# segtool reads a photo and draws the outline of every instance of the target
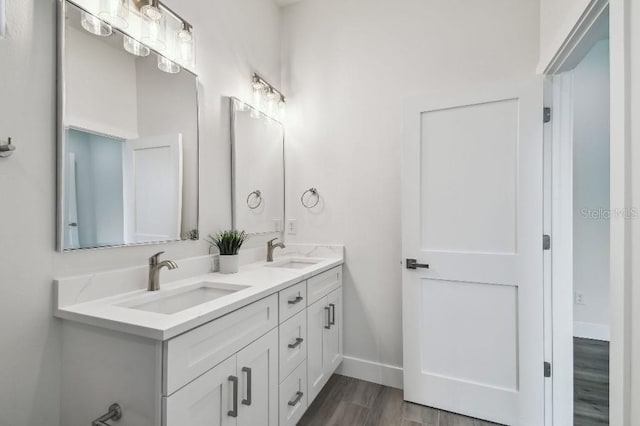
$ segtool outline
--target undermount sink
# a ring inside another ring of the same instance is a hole
[[[126,308],[151,312],[170,315],[229,295],[248,287],[247,286],[215,283],[204,281],[176,290],[170,290],[165,293],[162,292],[145,295],[119,305]]]
[[[266,266],[274,268],[295,269],[304,269],[316,264],[320,262],[316,260],[306,259],[289,259],[287,260],[273,263]]]

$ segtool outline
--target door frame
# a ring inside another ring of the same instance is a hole
[[[558,74],[575,66],[586,52],[585,47],[590,41],[594,24],[602,14],[608,12],[609,16],[611,108],[610,161],[610,209],[630,209],[632,205],[630,180],[631,170],[627,160],[630,156],[630,71],[630,0],[590,0],[582,9],[577,11],[561,32],[565,36],[556,46],[556,51],[548,58],[541,61],[537,70],[549,82]],[[610,227],[610,326],[611,330],[610,355],[610,424],[629,425],[631,420],[631,269],[630,222],[613,214]],[[558,399],[563,397],[562,390],[556,390],[554,382],[553,397],[547,400],[546,412],[560,408]],[[562,249],[566,244],[567,235],[556,233],[554,237],[554,250]],[[557,356],[566,358],[566,353],[557,354],[553,334],[545,339],[551,345],[555,364]],[[562,124],[563,105],[554,105],[556,112],[553,119]],[[552,281],[558,279],[557,272],[567,272],[557,269],[558,264],[554,263],[551,269]],[[564,89],[556,88],[556,96],[567,90],[566,83]],[[559,218],[555,218],[554,227],[560,228]],[[568,256],[566,251],[553,256]],[[550,100],[547,96],[545,105],[549,106]],[[551,320],[559,321],[559,318],[551,316]],[[557,330],[554,322],[551,329]]]

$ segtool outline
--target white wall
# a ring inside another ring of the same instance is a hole
[[[347,356],[394,366],[402,365],[400,197],[400,156],[403,98],[422,92],[444,90],[489,81],[534,75],[538,58],[539,28],[537,0],[492,0],[488,2],[457,0],[442,2],[379,0],[309,0],[285,8],[283,15],[283,80],[288,98],[287,157],[288,217],[298,219],[299,234],[286,237],[295,242],[342,242],[346,243],[345,296],[345,351]],[[319,208],[309,212],[299,204],[300,193],[312,186],[317,187],[323,199]]]
[[[0,161],[0,309],[0,426],[54,426],[58,425],[60,394],[60,322],[52,317],[52,281],[54,277],[143,264],[153,252],[166,249],[168,258],[178,259],[208,252],[205,242],[184,242],[151,247],[137,247],[62,254],[55,252],[55,154],[56,150],[55,81],[55,0],[21,0],[8,2],[8,34],[0,43],[0,140],[12,135],[17,150],[14,156]],[[232,95],[247,99],[251,96],[250,79],[253,69],[275,84],[280,82],[279,41],[279,11],[272,2],[263,0],[170,0],[169,4],[194,25],[198,42],[198,65],[201,87],[201,151],[202,159],[200,209],[200,224],[203,234],[231,226],[228,100],[222,97]]]
[[[574,304],[574,336],[604,339],[609,339],[609,254],[610,250],[609,237],[610,220],[608,215],[610,200],[609,110],[610,106],[609,53],[609,43],[607,39],[597,43],[573,72],[574,128],[574,155],[573,159],[574,207],[574,291],[583,294],[583,304]]]

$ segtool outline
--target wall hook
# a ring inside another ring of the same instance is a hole
[[[12,143],[12,138],[10,137],[5,141],[0,141],[0,157],[8,157],[12,155],[16,148],[15,147]]]

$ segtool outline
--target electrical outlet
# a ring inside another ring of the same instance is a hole
[[[289,219],[287,223],[287,232],[289,235],[293,235],[297,234],[297,220],[293,219]]]
[[[584,305],[584,293],[576,291],[575,293],[574,291],[574,303],[577,305]]]

